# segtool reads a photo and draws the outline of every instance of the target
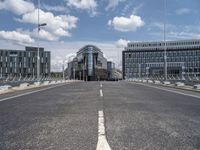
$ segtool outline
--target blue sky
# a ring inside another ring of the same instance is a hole
[[[68,62],[69,57],[78,51],[82,47],[87,44],[94,44],[101,48],[107,58],[114,61],[119,68],[121,65],[121,52],[128,41],[146,41],[163,40],[164,0],[41,0],[41,4],[40,17],[41,23],[46,22],[47,26],[42,28],[40,32],[40,45],[46,49],[52,51],[52,70],[60,70],[62,62],[65,58]],[[37,0],[0,0],[0,49],[8,48],[23,49],[25,45],[37,46],[37,25]],[[200,38],[200,14],[199,12],[200,0],[167,0],[167,40],[193,39]]]

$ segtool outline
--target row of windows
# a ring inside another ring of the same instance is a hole
[[[151,51],[149,52],[154,51],[164,51],[164,47],[140,47],[138,48],[126,48],[126,50],[131,51]],[[178,46],[176,47],[167,47],[166,50],[169,51],[180,51],[181,49],[181,51],[185,50],[190,51],[191,50],[200,49],[200,46],[181,46],[183,47]]]
[[[0,72],[17,72],[15,73],[25,71],[32,72],[36,71],[36,68],[9,68],[5,67],[7,68],[1,68],[0,66]],[[46,71],[49,69],[46,67],[42,67],[41,70],[47,70]],[[43,72],[44,71],[42,71],[42,72]]]
[[[163,62],[164,60],[164,58],[156,57],[154,58],[144,58],[138,59],[140,58],[136,59],[127,59],[126,58],[125,63],[143,63],[158,62]],[[194,62],[199,61],[200,61],[200,57],[198,56],[194,56],[196,57],[171,57],[173,58],[167,57],[167,62],[187,62],[185,63],[189,62],[196,61]]]
[[[4,56],[2,55],[7,56],[8,56],[8,55],[12,57],[12,56],[27,57],[33,57],[37,56],[37,52],[27,52],[13,51],[6,51],[0,50],[0,56]],[[51,53],[47,52],[40,52],[40,56],[43,57],[49,57],[49,54]]]
[[[16,58],[10,57],[11,58],[7,57],[6,56],[3,60],[3,57],[0,57],[0,62],[5,62],[3,61],[8,62],[28,62],[26,61],[35,63],[37,59],[36,57],[34,58],[29,58],[23,57],[25,58],[20,57],[18,58],[14,57]],[[50,60],[47,58],[42,58],[44,57],[40,58],[40,61],[42,62],[46,61],[44,62],[47,62]]]
[[[151,47],[164,46],[165,44],[164,42],[161,42],[157,43],[138,43],[128,44],[128,47]],[[178,41],[180,42],[166,42],[167,47],[168,46],[174,46],[189,45],[200,45],[200,41],[180,41],[182,42]]]
[[[128,73],[144,73],[149,74],[149,70],[145,69],[147,70],[143,69],[139,70],[140,69],[134,68],[130,69],[126,69],[125,71],[126,75]],[[183,73],[194,72],[192,73],[200,72],[200,68],[190,68],[186,69],[180,70],[181,73]],[[160,71],[164,71],[162,70],[160,69]]]
[[[126,73],[125,77],[131,78],[135,77],[139,77],[139,74],[137,73]],[[195,72],[197,73],[193,72],[191,73],[186,73],[189,75],[193,75],[200,76],[200,72]],[[176,73],[170,72],[172,73],[168,73],[168,75],[173,75],[174,76],[178,74]],[[147,74],[143,73],[141,73],[141,76],[147,76]],[[156,75],[155,73],[154,75]],[[152,76],[152,75],[151,74],[151,76]],[[157,76],[158,76],[158,75],[157,74]],[[186,76],[187,76],[187,75],[186,74]]]
[[[140,57],[140,58],[155,57],[162,57],[164,56],[164,52],[136,52],[134,53],[126,53],[125,56],[127,58],[136,58]],[[189,51],[178,51],[172,52],[174,51],[167,52],[167,56],[169,57],[184,56],[200,56],[200,50],[193,50]]]
[[[163,63],[156,63],[150,64],[146,63],[148,64],[144,63],[140,64],[138,63],[125,63],[125,68],[138,67],[136,68],[141,67],[141,68],[148,67],[160,67],[162,65],[163,67]],[[174,67],[176,66],[191,67],[200,67],[200,61],[198,61],[196,62],[181,63],[169,63],[168,61],[167,65],[170,66]]]

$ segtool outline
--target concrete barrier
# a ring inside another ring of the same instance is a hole
[[[146,80],[142,80],[143,83],[146,83],[148,81]]]
[[[168,81],[164,81],[163,84],[165,85],[169,85],[172,84]]]
[[[176,86],[178,87],[185,86],[185,84],[181,82],[176,82],[175,85]]]
[[[43,85],[49,85],[51,83],[48,81],[44,81]]]
[[[192,87],[195,89],[200,89],[200,84],[197,84]]]
[[[151,80],[146,81],[149,83],[153,83],[153,81]]]
[[[62,80],[61,83],[65,83],[65,80]]]
[[[156,84],[160,84],[162,83],[158,80],[155,80],[154,83]]]
[[[57,84],[61,83],[63,83],[59,80],[55,83],[59,83]]]
[[[34,82],[35,87],[36,86],[40,86],[41,84],[41,82],[37,81],[38,82]]]
[[[29,83],[21,83],[19,87],[21,88],[25,88],[29,86]]]
[[[13,87],[10,85],[3,85],[5,86],[0,86],[0,91],[3,91],[11,89]]]
[[[51,81],[50,84],[56,84],[56,81]]]

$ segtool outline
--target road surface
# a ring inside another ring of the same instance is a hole
[[[121,150],[170,150],[186,150],[196,150],[200,149],[200,94],[191,92],[184,94],[184,91],[164,90],[165,88],[147,86],[123,81],[118,82],[80,82],[63,85],[45,90],[45,86],[42,91],[37,91],[26,95],[17,97],[18,93],[13,93],[4,95],[0,95],[0,149],[7,150],[29,149],[68,150],[103,150],[102,145],[105,146],[104,149]]]

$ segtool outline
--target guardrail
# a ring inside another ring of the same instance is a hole
[[[126,81],[132,82],[143,83],[152,84],[161,85],[165,86],[178,88],[183,89],[192,90],[199,91],[200,93],[200,84],[195,83],[191,84],[185,84],[184,82],[176,81],[172,82],[168,80],[167,81],[155,79],[143,79],[134,78],[130,79],[126,79]]]
[[[0,94],[1,94],[14,91],[20,90],[29,89],[37,87],[48,86],[50,85],[61,84],[73,82],[80,81],[78,80],[50,80],[46,81],[37,81],[29,83],[27,82],[20,83],[20,84],[16,86],[8,85],[10,84],[0,86]]]

